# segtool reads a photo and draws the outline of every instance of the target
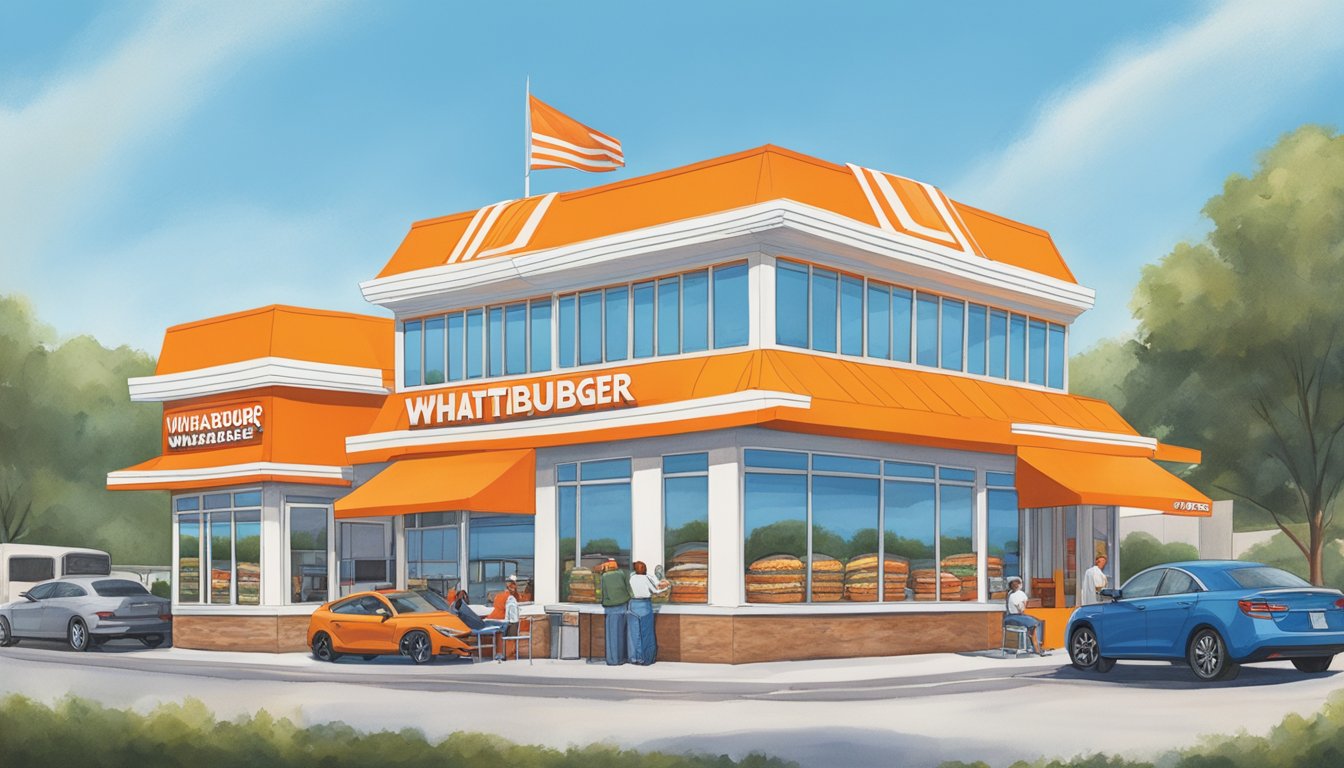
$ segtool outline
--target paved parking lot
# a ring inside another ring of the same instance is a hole
[[[638,748],[740,754],[758,750],[791,758],[807,766],[832,766],[842,753],[846,766],[935,765],[943,759],[984,760],[996,766],[1018,759],[1101,751],[1140,756],[1195,743],[1202,733],[1263,732],[1289,712],[1312,713],[1344,680],[1337,672],[1307,677],[1285,663],[1247,666],[1237,680],[1210,686],[1196,683],[1186,669],[1166,664],[1122,663],[1106,676],[1076,672],[1059,653],[1046,658],[942,655],[730,666],[662,663],[646,668],[548,660],[475,664],[443,661],[420,668],[401,658],[321,664],[302,654],[277,655],[203,652],[113,644],[98,653],[74,654],[55,644],[26,642],[20,647],[0,649],[0,692],[16,692],[46,701],[71,693],[114,705],[143,709],[192,696],[205,702],[224,718],[264,709],[306,723],[340,720],[364,729],[415,727],[434,738],[459,729],[494,733],[522,742],[558,746],[605,741]],[[606,724],[623,723],[616,733]]]

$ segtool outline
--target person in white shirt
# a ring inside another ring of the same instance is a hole
[[[1042,624],[1038,619],[1025,613],[1028,597],[1022,587],[1022,580],[1018,577],[1012,577],[1009,581],[1009,592],[1006,602],[1006,613],[1003,620],[1005,626],[1013,625],[1026,627],[1028,632],[1028,638],[1034,652],[1041,656],[1048,655],[1042,648],[1043,638]]]
[[[1082,579],[1080,605],[1096,604],[1101,602],[1100,590],[1108,586],[1108,579],[1104,571],[1107,563],[1107,558],[1104,554],[1095,558],[1095,564],[1085,572]]]
[[[657,582],[647,572],[647,567],[643,561],[636,561],[633,565],[633,572],[630,577],[630,588],[629,619],[627,626],[629,653],[633,664],[648,665],[654,663],[657,654],[655,628],[655,620],[651,601],[652,595],[665,593],[671,588],[667,582]]]

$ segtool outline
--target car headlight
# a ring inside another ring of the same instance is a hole
[[[471,634],[469,630],[465,631],[459,630],[455,630],[439,625],[431,625],[434,630],[447,637],[460,638]]]

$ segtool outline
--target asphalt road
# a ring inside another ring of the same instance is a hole
[[[723,667],[667,664],[638,668],[549,661],[472,664],[442,661],[420,668],[401,658],[319,664],[301,656],[215,655],[108,645],[104,651],[76,654],[53,643],[26,642],[0,651],[0,693],[15,692],[48,702],[71,693],[113,705],[145,709],[190,697],[202,700],[224,719],[265,710],[304,723],[342,721],[366,730],[417,728],[433,739],[457,730],[492,732],[520,742],[558,747],[604,741],[637,748],[742,755],[754,751],[784,756],[807,766],[930,766],[952,759],[1004,765],[1017,759],[1105,752],[1150,759],[1162,751],[1196,744],[1202,734],[1261,733],[1290,713],[1311,714],[1344,682],[1344,674],[1304,675],[1283,663],[1245,667],[1237,680],[1213,685],[1197,684],[1186,669],[1165,664],[1121,664],[1105,676],[1074,671],[1063,657],[1009,659],[949,656]]]

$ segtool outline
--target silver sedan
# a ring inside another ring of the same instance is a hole
[[[64,639],[74,651],[84,651],[112,639],[133,638],[151,648],[160,646],[171,633],[171,604],[169,600],[152,595],[139,582],[104,576],[85,576],[46,581],[31,588],[17,601],[0,605],[0,647],[13,645],[25,638]]]

